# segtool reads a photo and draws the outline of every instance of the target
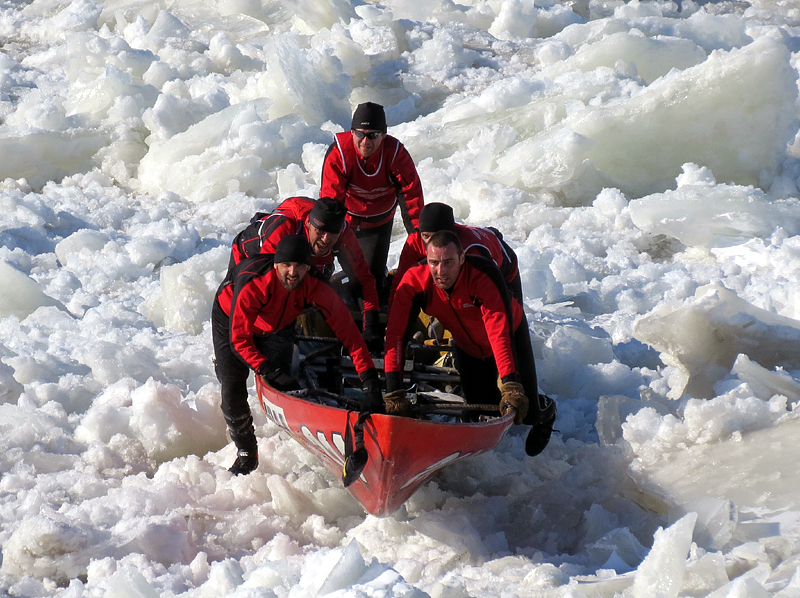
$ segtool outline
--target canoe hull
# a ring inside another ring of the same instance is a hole
[[[446,423],[377,414],[373,414],[364,424],[364,442],[369,458],[361,477],[347,488],[369,514],[384,515],[393,513],[423,484],[444,467],[457,461],[487,452],[496,446],[513,422],[513,414],[478,423]],[[353,425],[358,415],[345,409],[323,405],[282,393],[263,383],[259,376],[255,378],[260,403],[267,417],[282,428],[325,464],[341,480],[345,453],[345,434],[348,424]]]

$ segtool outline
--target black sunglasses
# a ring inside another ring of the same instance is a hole
[[[366,132],[352,129],[353,134],[359,139],[367,138],[371,140],[376,140],[380,135],[384,134],[380,131],[374,131]]]

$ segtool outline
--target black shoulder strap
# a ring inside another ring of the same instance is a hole
[[[512,313],[511,309],[510,296],[507,285],[502,273],[493,259],[479,255],[465,255],[465,262],[488,276],[497,288],[503,298],[510,319]]]
[[[275,230],[279,226],[288,218],[286,215],[278,213],[256,213],[251,220],[249,225],[238,234],[233,242],[238,245],[241,254],[248,257],[252,257],[260,253],[264,240],[270,236]]]
[[[244,285],[252,279],[263,275],[273,268],[274,262],[274,254],[258,254],[242,261],[233,268],[230,273],[230,278],[232,282],[238,286]]]

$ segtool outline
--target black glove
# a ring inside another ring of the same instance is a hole
[[[372,310],[363,313],[363,331],[362,335],[366,343],[368,348],[371,353],[378,353],[382,351],[383,347],[383,335],[380,329],[380,312],[376,310]]]
[[[282,391],[299,390],[301,387],[298,381],[291,375],[286,367],[282,365],[275,365],[266,361],[259,370],[259,375],[263,377],[270,385],[277,390]]]
[[[362,411],[368,411],[372,413],[379,413],[383,412],[383,400],[380,383],[377,370],[372,367],[361,374],[362,386],[362,390],[364,397],[362,404]]]

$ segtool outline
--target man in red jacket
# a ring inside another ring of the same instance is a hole
[[[362,298],[363,324],[364,336],[370,346],[376,347],[383,341],[379,321],[379,300],[375,281],[352,229],[345,221],[346,211],[342,203],[329,197],[322,197],[316,200],[305,197],[292,197],[285,200],[270,213],[256,213],[249,226],[239,233],[233,241],[229,270],[244,259],[261,253],[268,254],[274,253],[277,243],[287,235],[296,234],[304,236],[312,246],[312,265],[329,282],[334,270],[334,258],[338,261],[348,282],[347,286],[335,286],[346,301],[353,296]]]
[[[417,228],[420,211],[424,203],[422,185],[412,158],[400,141],[388,134],[383,106],[370,102],[358,104],[354,113],[350,131],[337,134],[326,155],[323,164],[320,195],[335,198],[345,203],[348,213],[348,221],[355,231],[381,294],[385,299],[385,274],[394,215],[399,204],[406,229],[410,234]]]
[[[233,268],[229,278],[219,287],[212,310],[212,335],[216,375],[221,385],[221,407],[231,437],[237,448],[237,459],[229,470],[236,475],[251,473],[258,465],[257,445],[252,416],[248,402],[247,378],[251,369],[276,389],[284,391],[300,389],[299,384],[290,374],[295,319],[308,308],[315,308],[321,313],[350,354],[363,386],[366,410],[382,410],[382,403],[379,378],[368,349],[355,324],[350,313],[336,292],[311,269],[311,247],[303,235],[284,236],[277,244],[274,254],[261,254],[244,260]]]
[[[427,263],[420,263],[408,269],[398,284],[389,314],[386,335],[385,371],[387,392],[385,398],[387,413],[404,409],[405,392],[403,388],[402,371],[406,331],[419,309],[438,319],[451,334],[455,345],[455,358],[466,400],[470,403],[498,403],[503,414],[516,410],[515,424],[532,424],[526,443],[526,452],[530,455],[539,454],[548,443],[556,416],[556,406],[552,399],[539,394],[534,361],[529,338],[520,328],[526,324],[520,302],[510,297],[505,280],[492,260],[481,256],[465,256],[457,234],[446,230],[435,233],[429,240],[426,251]],[[502,387],[497,387],[498,376]]]
[[[426,257],[426,246],[433,234],[441,230],[449,230],[455,233],[461,244],[465,255],[480,255],[491,259],[498,267],[509,285],[512,295],[518,299],[522,299],[517,257],[513,250],[506,244],[498,230],[491,227],[483,228],[457,224],[455,221],[452,207],[439,201],[426,204],[420,212],[419,231],[411,233],[407,238],[400,255],[398,265],[394,273],[391,286],[390,301],[399,282],[406,271]],[[515,291],[519,288],[519,294]]]

